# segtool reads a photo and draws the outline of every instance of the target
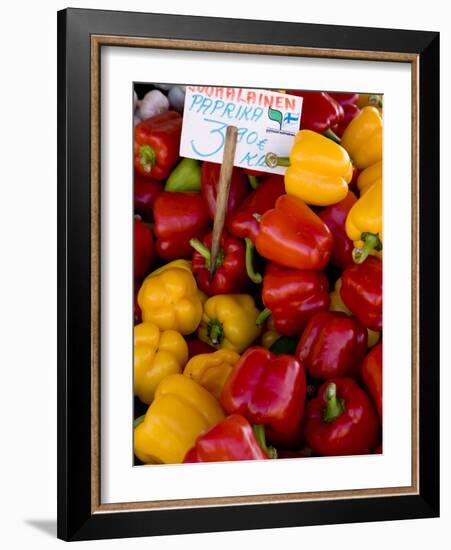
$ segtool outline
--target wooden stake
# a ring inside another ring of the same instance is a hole
[[[227,126],[226,137],[224,148],[223,159],[221,167],[218,186],[216,205],[216,209],[213,228],[210,264],[210,278],[213,277],[216,266],[216,259],[220,245],[220,242],[225,220],[227,210],[229,193],[236,148],[237,138],[237,127],[233,126]]]

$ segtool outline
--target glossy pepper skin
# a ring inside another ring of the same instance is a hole
[[[194,332],[197,328],[202,316],[202,306],[195,279],[190,271],[181,267],[172,267],[151,273],[144,281],[138,293],[138,304],[141,308],[143,321],[150,321],[157,325],[160,330],[174,330],[184,335]]]
[[[229,215],[226,221],[227,227],[230,233],[239,238],[248,238],[254,243],[259,231],[259,219],[265,212],[274,207],[276,200],[285,192],[284,177],[279,175],[269,175],[262,179],[255,191],[248,195],[237,209]]]
[[[197,383],[182,374],[173,374],[163,379],[157,387],[154,400],[148,409],[141,423],[137,425],[134,431],[134,451],[137,457],[144,463],[162,463],[171,464],[182,463],[188,451],[193,447],[198,436],[206,431],[212,426],[224,418],[224,413],[219,403],[210,393]]]
[[[154,245],[152,232],[149,226],[145,224],[139,219],[134,219],[134,275],[135,279],[140,280],[147,274],[155,257],[154,250]]]
[[[260,230],[255,241],[257,250],[262,256],[283,266],[297,269],[310,270],[323,270],[330,258],[333,244],[333,237],[328,227],[302,200],[297,197],[287,195],[283,195],[276,200],[275,208],[267,211],[262,217],[260,223]]]
[[[216,209],[216,203],[221,165],[205,161],[202,163],[201,176],[201,186],[202,192],[207,208],[208,215],[214,220]],[[241,168],[233,167],[232,176],[230,187],[228,200],[227,215],[235,211],[242,202],[249,192],[248,178]]]
[[[260,327],[255,324],[260,311],[256,308],[254,300],[250,295],[242,294],[231,294],[229,295],[221,295],[210,297],[204,304],[204,310],[201,323],[199,327],[198,334],[199,339],[218,349],[225,348],[241,353],[257,339],[261,331]]]
[[[360,109],[357,103],[359,99],[359,94],[355,93],[327,92],[342,108],[344,114],[337,127],[335,133],[340,137],[343,135],[344,131],[352,120],[360,113]]]
[[[340,269],[344,269],[348,266],[353,264],[352,252],[354,247],[353,241],[349,238],[346,232],[346,220],[350,210],[357,200],[356,197],[352,191],[348,191],[346,197],[338,203],[331,205],[322,210],[318,215],[328,227],[333,235],[333,244],[330,262]]]
[[[383,411],[383,351],[382,342],[379,342],[368,354],[362,364],[361,374],[364,385],[371,397],[375,405],[381,421],[382,421]]]
[[[172,260],[180,258],[191,258],[192,250],[189,239],[202,237],[207,230],[210,221],[207,214],[204,201],[200,193],[190,192],[163,192],[156,198],[154,210],[154,232],[157,239],[156,246],[157,255],[166,260]]]
[[[165,183],[165,191],[177,192],[178,191],[201,191],[201,169],[200,162],[197,160],[189,158],[183,158],[177,165],[171,173]]]
[[[174,111],[167,111],[143,121],[134,127],[134,164],[135,168],[141,175],[162,181],[166,179],[179,158],[179,153],[182,124],[182,118],[180,114]]]
[[[187,454],[184,461],[186,463],[211,462],[219,462],[243,460],[259,460],[268,459],[268,455],[260,446],[249,423],[243,416],[235,414],[229,416],[211,428],[205,433],[198,437],[195,445]]]
[[[354,262],[359,263],[364,262],[369,255],[379,255],[382,250],[382,180],[378,180],[370,188],[365,191],[351,208],[346,219],[346,232],[348,236],[354,243],[354,248],[352,254]]]
[[[289,159],[289,165],[285,174],[285,189],[287,194],[300,198],[308,204],[319,206],[325,206],[336,203],[344,199],[348,192],[348,185],[352,179],[353,171],[351,160],[345,149],[333,141],[315,132],[308,130],[301,130],[295,136]],[[276,163],[284,162],[280,159]]]
[[[210,233],[203,238],[202,241],[191,239],[191,245],[194,249],[192,257],[192,270],[200,289],[208,296],[212,296],[222,294],[232,294],[236,292],[244,292],[249,285],[249,281],[246,270],[245,255],[245,247],[243,241],[231,236],[224,230],[221,236],[220,246],[216,260],[216,268],[212,279],[210,276],[210,258],[212,242],[212,234]]]
[[[145,221],[151,221],[153,218],[153,209],[155,201],[158,195],[164,190],[161,182],[144,176],[135,171],[134,178],[134,213],[139,215]]]
[[[361,321],[364,326],[374,331],[380,332],[382,329],[382,306],[383,302],[382,291],[382,261],[370,255],[364,263],[360,264],[356,264],[346,269],[342,274],[342,284],[340,290],[340,294],[344,303],[355,316]]]
[[[289,336],[297,334],[302,331],[310,318],[317,313],[329,309],[329,295],[328,282],[323,272],[289,269],[283,268],[274,264],[269,264],[263,279],[262,298],[265,307],[270,310],[275,331],[280,335]]]
[[[168,375],[182,372],[188,358],[188,347],[180,333],[172,330],[162,331],[153,323],[145,322],[134,327],[134,393],[143,403],[150,404],[154,397],[157,386]]]
[[[362,109],[360,113],[352,120],[344,132],[341,140],[341,144],[347,151],[358,169],[362,170],[373,164],[382,160],[382,119],[378,111],[375,107],[368,106]]]
[[[199,354],[189,360],[184,369],[183,374],[196,381],[219,400],[225,381],[231,373],[235,364],[240,360],[239,354],[229,349],[224,348],[213,352],[214,353]]]
[[[382,182],[383,168],[382,161],[380,161],[372,165],[371,165],[364,170],[359,173],[357,180],[357,186],[360,192],[360,195],[362,195],[371,188],[373,184]]]
[[[343,110],[339,103],[326,92],[308,91],[288,90],[287,94],[304,98],[303,99],[301,125],[301,129],[307,129],[322,134],[329,130],[336,131],[344,115]]]
[[[230,414],[241,414],[254,424],[264,424],[269,442],[283,446],[294,446],[299,443],[301,432],[301,424],[306,393],[306,383],[304,370],[302,366],[292,355],[275,355],[265,348],[257,346],[247,350],[243,355],[225,384],[221,396],[221,403],[226,412]]]
[[[315,379],[326,379],[340,377],[356,377],[359,373],[361,363],[367,353],[367,331],[357,318],[348,316],[344,313],[324,311],[313,316],[309,321],[298,342],[295,355],[300,360],[311,377]]]
[[[339,378],[326,381],[319,389],[316,397],[307,403],[304,422],[304,435],[306,444],[316,453],[323,456],[338,456],[368,454],[379,444],[380,430],[380,425],[378,417],[369,398],[353,379],[347,378]]]

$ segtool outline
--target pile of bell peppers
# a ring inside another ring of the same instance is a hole
[[[265,157],[269,172],[234,167],[219,252],[212,267],[212,234],[221,165],[178,156],[183,120],[165,86],[154,86],[136,105],[134,133],[134,342],[133,384],[135,397],[134,448],[136,464],[188,463],[257,460],[381,453],[382,440],[382,97],[369,94],[285,91],[303,98],[301,126],[293,141],[289,157],[281,158],[269,151]],[[275,166],[286,166],[285,175],[270,172]]]

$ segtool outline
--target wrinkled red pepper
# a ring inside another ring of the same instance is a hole
[[[300,129],[308,129],[322,134],[326,133],[330,130],[335,134],[340,123],[344,116],[343,108],[327,92],[309,91],[288,90],[287,93],[293,95],[303,98],[301,123]]]
[[[224,386],[221,396],[221,404],[228,414],[241,414],[254,424],[264,424],[269,442],[283,446],[299,446],[301,434],[301,424],[306,392],[306,383],[304,370],[300,363],[291,355],[275,355],[265,348],[257,346],[248,349],[235,366]]]
[[[351,121],[360,111],[357,103],[359,99],[359,93],[350,93],[328,92],[328,96],[329,95],[342,107],[343,111],[343,116],[337,128],[335,133],[340,137],[342,136],[344,131]]]
[[[154,259],[154,245],[152,232],[149,226],[140,220],[135,218],[134,221],[134,275],[135,279],[140,280],[147,274]]]
[[[259,230],[259,218],[268,210],[273,208],[278,197],[285,193],[284,176],[276,175],[270,175],[263,178],[256,189],[251,194],[247,196],[237,210],[231,213],[226,221],[228,229],[235,237],[248,238],[254,243]]]
[[[361,374],[364,385],[371,397],[375,405],[382,422],[383,406],[383,353],[382,342],[380,342],[375,346],[374,346],[365,358],[362,364]]]
[[[376,412],[369,398],[353,379],[339,378],[326,381],[319,389],[316,397],[307,403],[304,422],[304,430],[305,442],[314,452],[324,456],[335,456],[369,454],[378,444],[380,440],[380,423]]]
[[[260,445],[249,422],[241,415],[234,414],[226,418],[215,425],[197,438],[195,445],[187,454],[184,460],[185,463],[214,462],[219,462],[245,460],[259,460],[268,459],[268,455]]]
[[[183,258],[191,258],[192,250],[189,239],[202,237],[207,230],[210,220],[206,211],[205,203],[200,193],[192,192],[161,192],[155,201],[154,214],[154,232],[157,239],[156,244],[157,255],[166,260],[171,260]]]
[[[330,301],[328,282],[323,272],[289,269],[284,268],[271,263],[267,267],[263,281],[262,300],[266,308],[260,315],[258,320],[259,324],[271,313],[275,331],[282,335],[289,336],[297,334],[302,331],[310,318],[317,313],[328,309]]]
[[[168,111],[145,120],[134,127],[134,165],[136,170],[144,176],[160,181],[165,180],[178,160],[182,125],[182,118],[180,114],[174,111]]]
[[[303,364],[307,372],[315,379],[325,379],[341,377],[356,377],[359,373],[361,363],[365,356],[367,349],[367,331],[356,317],[352,317],[340,312],[323,311],[313,316],[308,323],[298,343],[295,355]]]
[[[344,303],[355,316],[362,322],[365,327],[378,332],[382,330],[382,307],[383,303],[382,290],[382,262],[377,258],[373,256],[369,256],[362,264],[355,264],[347,268],[342,274],[342,282],[340,293],[342,299]]]
[[[212,241],[212,233],[206,235],[202,240],[194,239],[191,240],[191,245],[194,249],[192,260],[192,270],[197,282],[199,288],[209,296],[221,294],[231,294],[245,291],[249,284],[249,279],[246,272],[245,253],[245,247],[243,241],[231,236],[224,230],[221,236],[220,247],[216,259],[216,266],[212,279],[210,275],[210,261]]]
[[[346,197],[341,201],[335,204],[325,207],[318,215],[328,227],[333,235],[333,244],[330,262],[338,268],[343,269],[353,264],[352,251],[354,247],[354,243],[349,238],[346,233],[345,226],[347,216],[349,211],[357,199],[353,192],[349,191]]]
[[[275,208],[267,211],[260,220],[260,230],[255,240],[256,247],[259,253],[264,257],[286,267],[307,270],[322,270],[327,264],[330,258],[333,244],[333,236],[326,224],[298,197],[283,195],[276,200]]]
[[[163,190],[163,184],[159,181],[146,177],[135,171],[134,178],[134,210],[135,214],[139,214],[144,221],[151,221],[153,214],[153,208],[156,198]]]
[[[214,219],[216,208],[216,203],[221,165],[205,161],[202,163],[201,178],[201,191],[204,197],[210,219]],[[232,173],[228,202],[227,215],[235,211],[237,207],[241,204],[249,192],[248,178],[241,168],[234,167]]]

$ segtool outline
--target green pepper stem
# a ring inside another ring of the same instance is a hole
[[[144,171],[150,173],[152,168],[156,163],[156,154],[154,149],[149,145],[141,145],[139,149],[139,157],[140,163],[143,167]]]
[[[265,155],[265,164],[269,167],[273,168],[277,166],[282,166],[289,167],[291,163],[289,157],[278,157],[277,154],[273,153],[274,152],[270,152]]]
[[[249,183],[252,189],[256,190],[259,184],[258,179],[256,176],[249,174],[248,173],[248,177]]]
[[[254,270],[253,261],[253,254],[254,246],[252,242],[249,238],[245,238],[246,250],[245,256],[246,270],[248,275],[252,282],[259,285],[262,281],[262,275]]]
[[[329,129],[324,132],[323,131],[323,136],[324,136],[339,144],[341,143],[341,140],[330,127]]]
[[[205,260],[206,269],[210,269],[211,253],[210,249],[203,244],[199,239],[194,238],[190,240],[190,244]],[[222,264],[224,260],[224,252],[221,247],[218,251],[215,264],[215,269],[219,268]]]
[[[331,382],[326,388],[324,395],[324,399],[326,402],[326,406],[323,412],[323,420],[326,422],[332,422],[341,415],[344,411],[344,401],[337,397],[336,387],[335,383]]]
[[[265,432],[265,428],[263,424],[253,425],[253,430],[255,437],[257,441],[260,446],[270,459],[277,459],[277,450],[272,446],[268,446],[266,440]]]
[[[355,247],[352,252],[353,261],[358,264],[360,264],[364,262],[368,256],[373,250],[380,251],[382,250],[382,242],[379,237],[378,233],[374,234],[369,232],[362,232],[361,237],[365,245],[361,248]]]
[[[368,103],[369,105],[382,108],[383,106],[383,96],[379,94],[372,94],[368,96]]]
[[[222,323],[219,320],[215,319],[209,322],[207,329],[208,336],[210,340],[213,345],[217,345],[221,344],[224,338],[224,331]]]
[[[261,326],[265,321],[266,319],[270,317],[272,313],[270,309],[269,308],[265,308],[258,316],[256,320],[256,324],[257,326]]]
[[[143,414],[135,419],[133,423],[133,427],[135,428],[141,424],[142,423],[143,423],[145,416],[145,414]]]

